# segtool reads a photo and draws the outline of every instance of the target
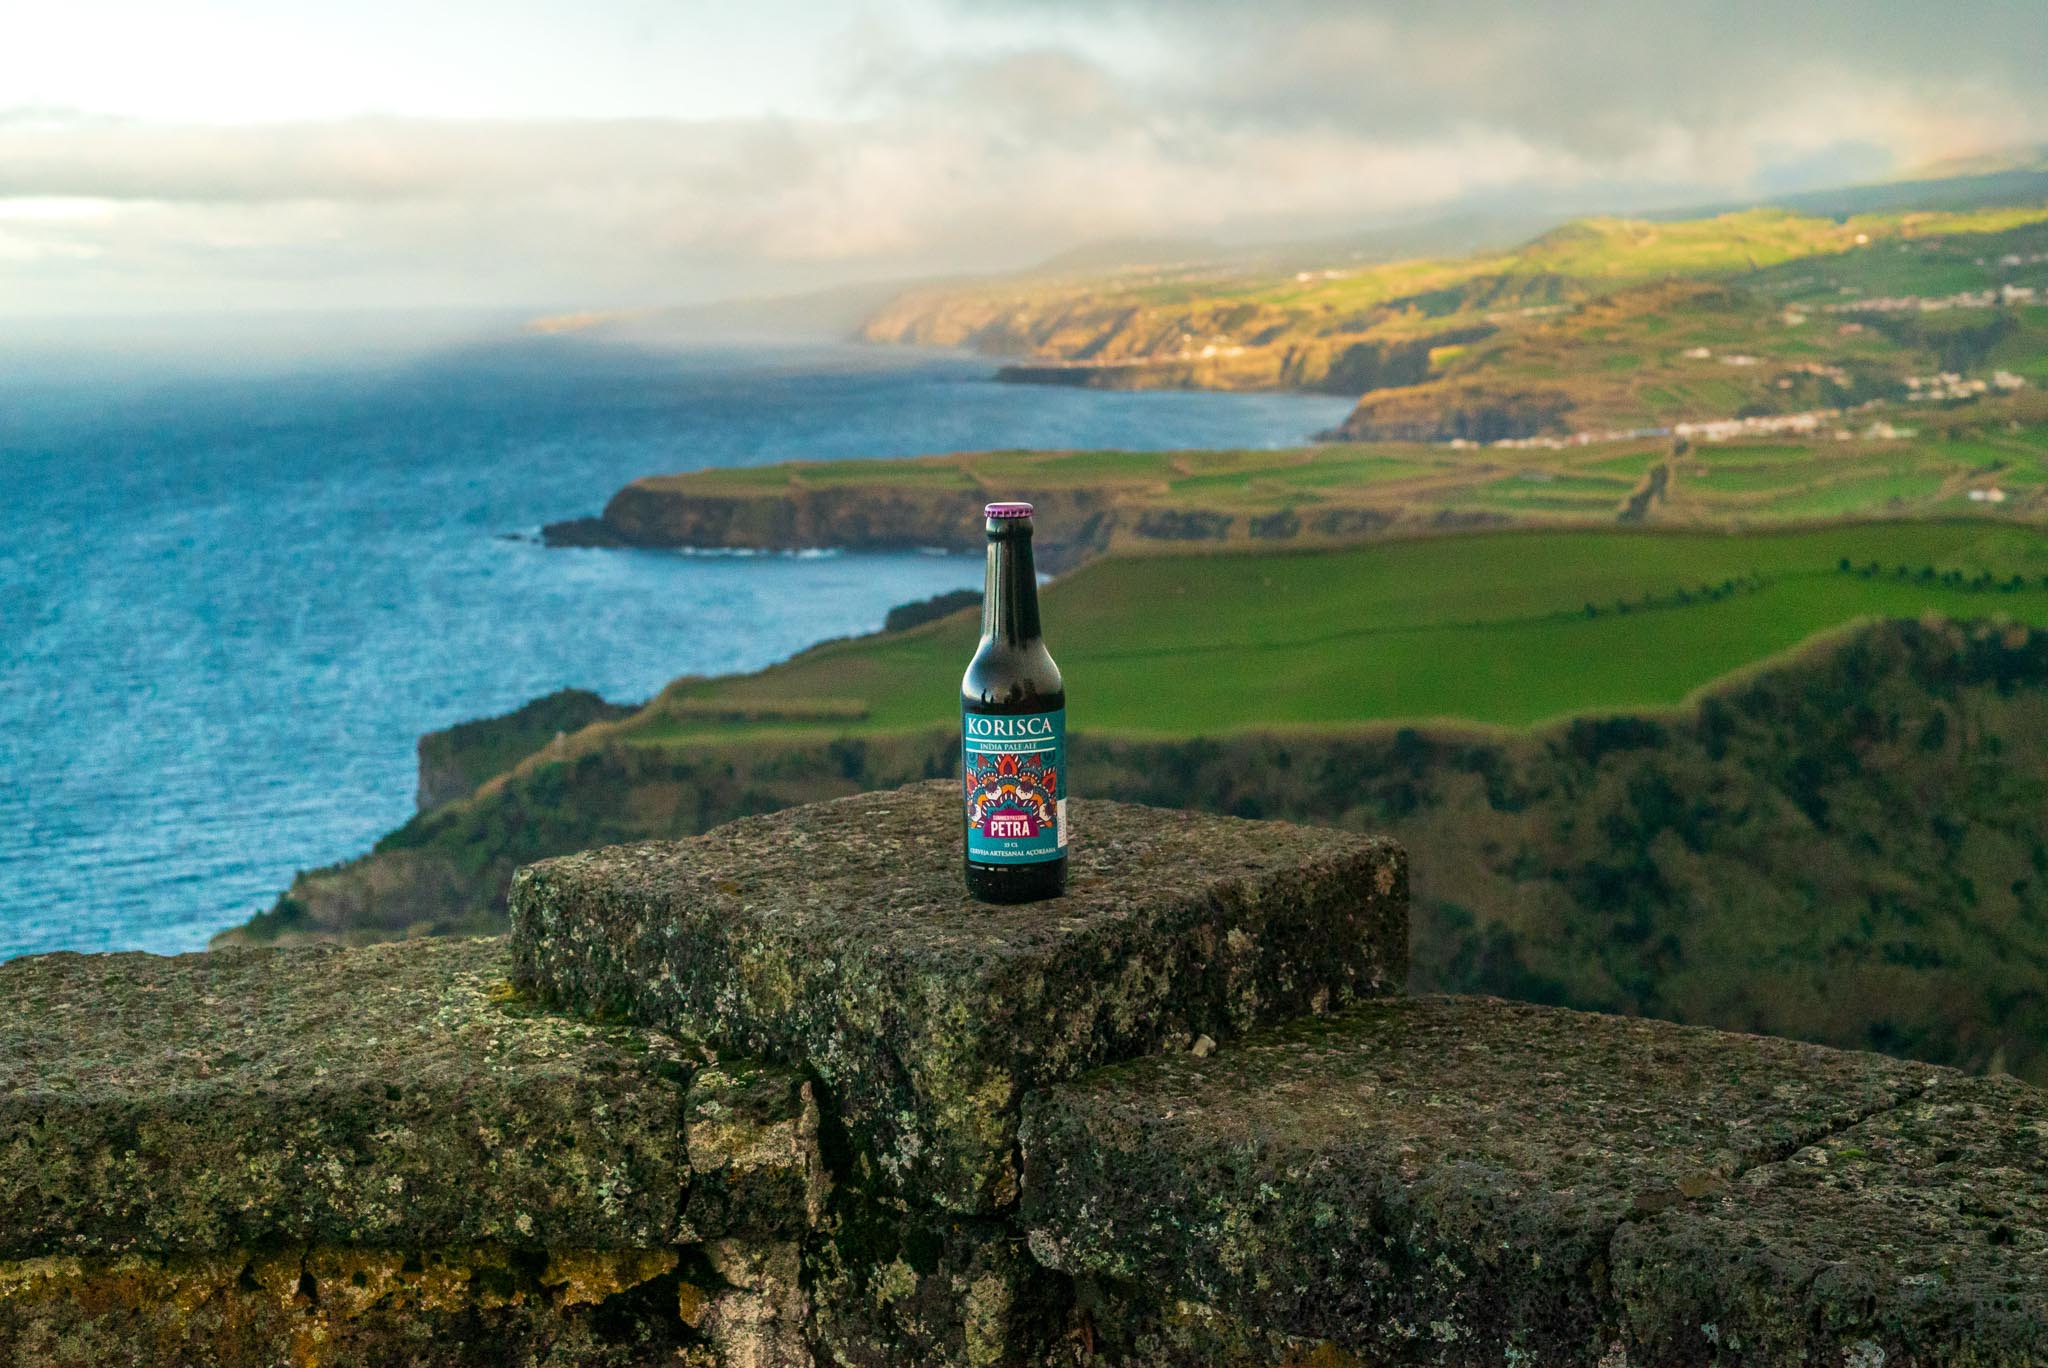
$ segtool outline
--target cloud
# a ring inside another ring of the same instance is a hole
[[[1393,144],[1321,130],[1189,129],[1167,119],[1113,117],[1077,104],[1065,128],[1020,123],[1017,108],[1050,88],[1075,89],[1076,68],[1052,60],[1008,63],[985,99],[905,102],[847,121],[521,123],[379,120],[228,128],[94,122],[26,128],[0,120],[0,221],[8,224],[8,261],[64,262],[91,260],[90,288],[106,295],[183,279],[227,304],[267,301],[296,278],[310,295],[348,297],[370,279],[389,297],[475,302],[521,287],[534,304],[629,302],[799,284],[838,275],[1017,265],[1095,235],[1195,231],[1255,223],[1318,225],[1371,211],[1439,201],[1498,180],[1541,173],[1540,160],[1514,136],[1454,128],[1425,141]],[[77,205],[78,214],[8,217],[7,204]],[[53,293],[63,280],[53,275],[14,291]]]
[[[2048,100],[2038,76],[2039,53],[2048,49],[2048,8],[2022,0],[1960,0],[1943,6],[1896,0],[1726,0],[1710,5],[1634,0],[1584,0],[1568,5],[1512,0],[1441,0],[1426,6],[1334,0],[1270,0],[1255,6],[1219,0],[1036,0],[1025,13],[1102,9],[1141,25],[1163,55],[1147,78],[1155,94],[1217,118],[1291,127],[1320,121],[1401,136],[1456,120],[1512,125],[1530,138],[1590,157],[1628,155],[1674,124],[1713,138],[1773,121],[1780,106],[1861,94],[1872,107],[1908,108],[1932,120],[1936,139],[1953,139],[1955,119],[2024,119],[2038,132]]]
[[[1101,236],[1305,237],[1478,198],[1637,205],[1735,197],[1744,191],[2037,139],[2048,133],[2048,95],[2028,65],[2048,44],[2048,7],[2033,5],[1884,6],[1816,0],[1796,6],[1593,3],[1546,12],[1524,2],[1445,0],[1429,7],[1123,0],[1102,5],[1046,0],[1025,7],[954,4],[947,19],[912,25],[871,22],[820,39],[819,109],[801,118],[460,120],[387,117],[225,126],[114,119],[43,109],[0,112],[0,297],[28,310],[186,301],[233,305],[288,301],[621,304],[801,286],[842,278],[1007,267]]]

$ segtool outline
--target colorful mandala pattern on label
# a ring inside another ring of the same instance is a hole
[[[1063,709],[1047,713],[1003,716],[963,712],[963,779],[968,852],[971,859],[985,864],[1026,864],[1058,859],[1067,845]]]

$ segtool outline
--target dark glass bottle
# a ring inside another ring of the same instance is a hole
[[[1056,897],[1066,891],[1067,827],[1064,685],[1042,638],[1032,546],[1032,506],[1025,503],[992,503],[986,507],[987,564],[981,640],[962,680],[965,878],[969,894],[983,902],[1014,903]]]

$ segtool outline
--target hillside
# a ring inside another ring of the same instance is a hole
[[[1061,666],[1087,689],[1073,707],[1074,726],[1095,735],[1210,736],[1281,727],[1328,729],[1435,717],[1512,728],[1585,713],[1671,708],[1721,677],[1861,617],[2001,616],[2048,626],[2048,532],[2029,525],[1970,519],[1797,528],[1740,535],[1686,531],[1545,529],[1387,540],[1332,551],[1233,551],[1207,555],[1146,555],[1096,560],[1046,586],[1042,599]],[[952,685],[973,649],[979,617],[969,610],[906,632],[826,643],[753,675],[678,680],[630,719],[569,738],[559,755],[572,760],[587,744],[671,745],[804,735],[823,740],[954,725]]]
[[[1590,219],[1555,228],[1511,252],[1373,264],[1340,263],[1281,275],[1216,265],[1022,280],[910,291],[875,313],[860,332],[867,341],[967,347],[1010,361],[1000,374],[1018,381],[1128,388],[1303,388],[1368,397],[1340,434],[1360,439],[1481,440],[1656,426],[1903,397],[1910,377],[2003,368],[2040,382],[2048,349],[2048,206],[1816,216],[1766,208],[1682,221]]]
[[[1783,1034],[2048,1079],[2048,850],[2037,823],[2048,794],[2048,633],[2019,627],[1964,629],[1932,621],[1868,626],[1667,714],[1608,715],[1511,734],[1440,725],[1172,739],[1084,730],[1074,749],[1077,787],[1104,796],[1390,831],[1412,849],[1416,913],[1414,987],[1471,990]],[[496,926],[511,868],[535,857],[622,840],[693,833],[732,816],[952,772],[956,737],[944,727],[857,736],[813,718],[698,714],[725,739],[689,739],[655,726],[681,699],[637,725],[591,728],[568,758],[544,758],[387,837],[371,857],[304,877],[274,911],[231,938],[369,938]],[[749,720],[756,734],[737,742],[729,733]]]
[[[1788,529],[1750,534],[1556,529],[1383,541],[1341,550],[1104,558],[1047,586],[1044,606],[1076,698],[1075,784],[1090,793],[1393,831],[1416,853],[1418,986],[1464,988],[1779,1032],[2048,1077],[2041,1050],[2048,929],[2038,817],[2048,795],[2048,534],[2029,526],[1970,520]],[[954,772],[953,685],[976,632],[972,609],[900,632],[822,645],[756,675],[678,681],[636,713],[553,740],[469,797],[416,817],[359,860],[302,875],[274,909],[227,939],[376,938],[496,927],[513,868],[538,857],[628,839],[691,834],[738,815]]]
[[[596,722],[618,719],[635,711],[634,707],[609,703],[590,691],[566,688],[534,700],[503,716],[466,722],[421,736],[417,744],[419,779],[416,798],[418,808],[423,812],[471,794],[478,786],[523,759]]]
[[[2048,207],[1812,215],[1772,209],[1681,221],[1584,220],[1505,252],[1280,272],[1230,263],[1132,268],[1081,258],[1025,280],[912,292],[869,319],[869,340],[974,347],[1006,359],[1009,380],[1116,387],[1302,387],[1359,395],[1357,409],[1325,442],[1277,451],[994,451],[693,471],[634,480],[596,517],[547,528],[557,545],[976,550],[982,501],[1023,496],[1039,507],[1052,643],[1075,689],[1073,778],[1085,793],[1391,831],[1415,854],[1415,983],[1764,1031],[2048,1079],[2048,740]],[[519,863],[600,843],[695,833],[735,816],[955,772],[954,680],[973,647],[975,615],[932,608],[906,629],[823,644],[755,675],[678,680],[641,709],[556,737],[348,863],[302,875],[271,911],[226,939],[361,939],[495,927]],[[474,731],[473,758],[527,734],[515,717]]]
[[[1030,499],[1039,509],[1041,558],[1058,570],[1105,551],[1333,544],[1379,535],[1501,524],[1753,526],[1830,517],[1986,516],[2035,522],[2048,516],[2048,391],[2029,388],[2007,395],[1807,417],[1774,434],[1766,420],[1584,445],[1486,446],[1408,443],[1339,444],[1276,450],[983,452],[911,459],[789,463],[645,477],[620,490],[600,517],[550,526],[547,538],[560,544],[767,549],[979,549],[979,505],[994,497]]]

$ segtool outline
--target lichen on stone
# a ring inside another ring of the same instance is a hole
[[[1104,1069],[1035,1095],[1026,1105],[1024,1220],[1034,1255],[1056,1269],[1189,1300],[1265,1330],[1397,1362],[1497,1360],[1511,1349],[1546,1363],[1589,1363],[1626,1328],[1606,1285],[1610,1241],[1642,1211],[1707,1200],[1729,1179],[1913,1095],[1943,1071],[1787,1042],[1479,999],[1424,998],[1373,1003],[1243,1037],[1205,1058],[1186,1050]]]
[[[288,1364],[298,1368],[351,1364],[467,1365],[485,1361],[589,1365],[638,1365],[652,1351],[688,1352],[697,1340],[668,1303],[636,1300],[640,1289],[665,1280],[678,1262],[675,1250],[558,1250],[542,1254],[494,1243],[434,1248],[303,1246],[229,1249],[203,1255],[52,1256],[0,1262],[0,1362],[38,1367],[207,1363],[232,1368]]]
[[[1077,799],[1069,894],[1055,901],[999,908],[969,901],[960,880],[958,791],[940,781],[735,822],[689,841],[618,847],[544,862],[520,872],[512,893],[517,982],[547,1002],[588,1015],[620,1013],[654,1028],[697,1036],[725,1055],[757,1055],[816,1073],[865,1179],[955,1212],[990,1213],[1016,1200],[1015,1125],[1021,1098],[1031,1089],[1181,1037],[1223,1040],[1263,1023],[1396,990],[1406,972],[1405,863],[1396,845],[1346,833]]]
[[[503,941],[417,941],[358,949],[234,950],[179,957],[49,955],[0,964],[0,1254],[210,1251],[258,1241],[456,1244],[490,1240],[533,1246],[651,1248],[677,1239],[690,1168],[681,1129],[682,1085],[695,1061],[660,1033],[634,1029],[631,1049],[605,1030],[510,1001]]]

